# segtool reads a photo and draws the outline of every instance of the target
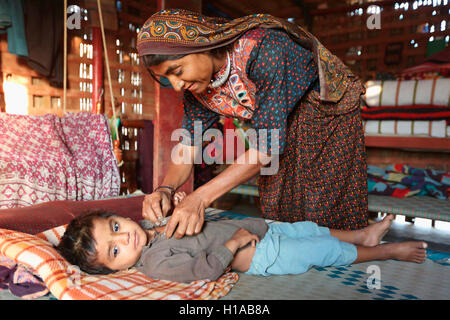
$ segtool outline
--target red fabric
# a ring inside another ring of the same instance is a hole
[[[80,201],[54,201],[21,208],[16,208],[0,210],[0,228],[9,229],[31,234],[36,234],[57,226],[69,223],[74,218],[82,214],[88,210],[104,209],[115,213],[125,217],[128,217],[135,221],[142,220],[142,204],[145,196],[138,197],[133,197],[117,199],[102,200]]]
[[[362,118],[366,120],[433,120],[450,119],[450,108],[444,106],[426,105],[413,105],[411,106],[394,106],[372,107],[363,107],[361,111]]]
[[[120,176],[116,160],[113,153],[109,128],[105,116],[84,112],[82,113],[66,113],[62,118],[52,114],[40,116],[29,116],[0,113],[0,208],[8,208],[23,207],[48,201],[63,200],[94,200],[114,197],[119,194],[120,186]]]

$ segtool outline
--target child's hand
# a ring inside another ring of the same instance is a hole
[[[186,193],[181,191],[174,193],[173,200],[174,206],[176,206],[181,203],[184,198],[186,197]]]
[[[248,230],[241,228],[240,229],[236,231],[233,235],[225,244],[225,246],[233,252],[233,255],[239,249],[243,247],[244,247],[250,243],[254,246],[260,241],[258,236],[254,234],[249,232]]]

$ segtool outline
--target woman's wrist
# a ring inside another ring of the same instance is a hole
[[[196,194],[200,197],[206,209],[207,208],[211,205],[212,201],[213,202],[216,200],[218,192],[214,192],[212,188],[209,188],[202,186],[198,188],[193,192]]]
[[[175,194],[175,188],[169,185],[160,185],[162,186],[158,186],[153,192],[161,191],[164,192],[169,193],[171,197],[172,196]]]

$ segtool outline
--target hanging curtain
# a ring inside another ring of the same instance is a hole
[[[0,0],[0,33],[7,33],[8,51],[13,54],[21,56],[28,56],[28,51],[24,23],[24,15],[21,0]]]

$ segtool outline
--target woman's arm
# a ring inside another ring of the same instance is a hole
[[[235,187],[256,175],[272,158],[268,155],[251,148],[240,156],[225,170],[216,177],[197,189],[186,197],[175,209],[165,229],[166,236],[170,238],[174,234],[176,238],[180,238],[185,235],[192,235],[200,232],[204,221],[204,210],[211,205],[212,202]]]
[[[265,165],[270,161],[270,156],[252,148],[241,155],[225,170],[216,177],[197,189],[196,191],[200,193],[206,204],[208,206],[217,199],[237,186],[247,181],[256,175],[261,169]]]
[[[161,185],[162,186],[169,186],[176,190],[176,189],[184,184],[188,179],[192,171],[193,165],[194,154],[198,151],[198,147],[194,147],[183,145],[180,143],[174,147],[174,152],[172,152],[171,163]],[[166,188],[162,188],[157,191],[145,196],[142,215],[144,219],[147,219],[157,223],[159,217],[165,217],[172,207],[171,196],[170,190]]]

